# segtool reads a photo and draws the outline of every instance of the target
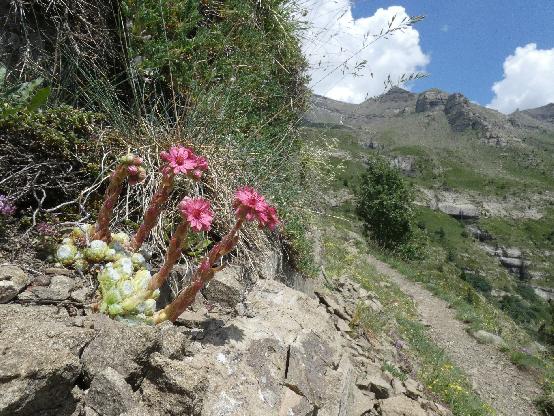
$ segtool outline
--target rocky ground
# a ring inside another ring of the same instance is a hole
[[[25,270],[13,264],[1,264],[0,272],[0,416],[17,415],[95,416],[100,415],[354,415],[414,416],[449,415],[449,410],[427,398],[422,385],[410,378],[400,380],[382,369],[385,362],[401,367],[405,361],[401,345],[393,345],[391,340],[370,338],[350,324],[356,305],[362,303],[378,311],[381,306],[378,298],[350,280],[339,281],[335,291],[309,284],[311,296],[289,287],[275,279],[253,280],[234,266],[220,273],[194,305],[173,325],[168,323],[157,327],[129,325],[92,312],[88,306],[93,293],[89,277],[75,275],[64,269]]]

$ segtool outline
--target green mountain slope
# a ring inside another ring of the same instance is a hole
[[[313,97],[311,109],[305,117],[304,137],[316,147],[335,146],[330,156],[330,164],[339,172],[325,197],[337,215],[354,220],[354,190],[369,154],[378,153],[390,159],[413,185],[417,196],[417,224],[428,238],[425,259],[409,262],[399,259],[375,246],[375,251],[416,280],[424,282],[436,293],[447,299],[458,308],[460,318],[468,322],[473,330],[482,329],[501,335],[526,357],[546,354],[544,347],[552,344],[552,334],[547,330],[553,319],[551,305],[554,293],[554,109],[552,105],[505,115],[469,102],[463,95],[431,90],[418,95],[394,87],[386,94],[357,105],[342,103],[319,96]],[[522,360],[521,356],[512,354],[515,361]]]

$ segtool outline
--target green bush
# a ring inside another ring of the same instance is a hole
[[[377,242],[388,248],[394,248],[408,241],[412,234],[414,213],[412,192],[398,170],[391,166],[387,160],[380,156],[372,156],[368,161],[367,171],[362,175],[359,186],[356,191],[356,209],[358,215],[364,223],[366,230]]]
[[[461,277],[464,281],[468,282],[471,286],[480,292],[486,294],[490,294],[492,289],[491,284],[487,280],[476,274],[464,271],[462,271]]]

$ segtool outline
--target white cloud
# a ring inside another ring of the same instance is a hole
[[[492,88],[495,95],[488,107],[499,110],[504,113],[510,113],[519,108],[520,110],[538,107],[554,102],[554,48],[546,50],[537,49],[537,44],[531,43],[523,47],[516,48],[515,53],[506,58],[503,65],[504,77],[501,81],[495,82]]]
[[[302,6],[308,13],[302,20],[307,20],[311,26],[303,35],[303,49],[310,65],[311,86],[315,93],[339,100],[355,103],[361,102],[368,97],[382,94],[385,88],[384,83],[389,75],[394,82],[404,75],[425,70],[430,58],[421,51],[419,33],[415,28],[409,27],[401,31],[397,31],[386,39],[382,39],[372,44],[373,35],[377,35],[388,27],[390,21],[396,16],[392,27],[396,27],[408,16],[403,6],[392,6],[386,9],[380,8],[370,17],[354,19],[349,0],[304,0]],[[365,60],[368,64],[354,72],[354,66]],[[340,65],[346,61],[349,69]]]

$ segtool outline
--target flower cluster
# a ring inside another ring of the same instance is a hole
[[[210,202],[202,198],[198,198],[194,199],[186,197],[179,203],[179,209],[183,218],[189,225],[191,229],[198,232],[203,231],[208,231],[210,230],[214,215],[211,209]]]
[[[237,190],[233,204],[236,215],[236,224],[217,244],[213,245],[196,270],[190,285],[179,293],[174,301],[161,310],[156,311],[156,300],[159,295],[159,290],[166,281],[173,267],[180,260],[189,232],[206,232],[210,230],[214,217],[210,202],[203,198],[183,198],[178,207],[182,218],[171,237],[164,261],[158,272],[152,275],[148,264],[138,251],[155,225],[173,191],[175,176],[182,174],[197,181],[208,168],[207,160],[197,155],[188,147],[176,146],[160,155],[163,160],[161,181],[151,200],[137,232],[131,237],[124,233],[111,233],[109,229],[110,219],[126,177],[131,185],[140,182],[146,177],[141,158],[131,155],[123,157],[113,173],[95,226],[86,224],[76,228],[63,240],[56,253],[57,260],[62,265],[84,271],[94,265],[94,270],[98,270],[99,296],[98,310],[114,318],[156,323],[166,320],[174,321],[193,302],[198,291],[213,278],[215,272],[221,268],[220,259],[235,248],[238,242],[240,230],[244,222],[257,221],[259,226],[274,230],[279,223],[276,210],[254,188],[244,187]]]
[[[160,153],[161,159],[167,163],[162,170],[165,175],[174,175],[183,174],[197,180],[201,178],[203,172],[208,169],[208,165],[206,159],[195,154],[192,149],[182,146],[173,146],[168,152],[164,151]]]
[[[14,214],[16,210],[16,208],[7,196],[3,195],[0,195],[0,215],[5,216],[10,216]]]
[[[267,203],[264,197],[252,188],[250,187],[242,187],[237,190],[235,194],[235,198],[233,205],[236,214],[238,218],[243,218],[249,221],[257,220],[261,228],[267,227],[273,231],[280,222],[275,208]]]

